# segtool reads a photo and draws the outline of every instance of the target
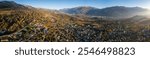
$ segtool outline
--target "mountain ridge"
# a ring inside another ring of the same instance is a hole
[[[20,4],[15,3],[17,2],[11,1],[1,1],[0,4],[0,8],[3,9],[8,8],[12,9],[21,8],[25,8],[25,6]]]
[[[120,6],[116,6],[108,7],[100,9],[101,8],[90,7],[86,9],[84,8],[87,8],[83,6],[79,7],[81,6],[78,7],[65,9],[63,9],[59,10],[65,13],[74,14],[82,14],[90,16],[107,16],[114,17],[123,18],[127,18],[135,16],[140,14],[141,13],[145,13],[143,12],[148,11],[150,10],[139,7],[130,7]]]

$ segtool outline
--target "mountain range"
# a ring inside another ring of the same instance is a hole
[[[77,15],[78,14],[90,16],[106,16],[110,17],[123,18],[128,18],[138,15],[142,15],[148,12],[150,12],[150,10],[139,7],[132,7],[118,6],[108,7],[100,9],[95,7],[87,6],[78,6],[80,7],[68,8],[62,9],[58,10],[58,11],[70,14],[74,14]],[[18,4],[13,1],[2,1],[4,2],[0,2],[0,7],[1,9],[5,9],[10,8],[11,9],[15,9],[20,8],[18,9],[24,8],[25,9],[34,8],[30,6],[26,6],[19,4]]]
[[[81,14],[91,16],[107,16],[112,17],[123,18],[127,18],[132,17],[138,15],[142,15],[144,13],[145,15],[146,12],[150,12],[148,11],[150,10],[139,7],[131,7],[117,6],[109,7],[100,9],[98,8],[87,6],[83,6],[79,7],[71,8],[61,9],[60,11],[71,14]]]

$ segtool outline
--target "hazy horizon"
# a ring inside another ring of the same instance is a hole
[[[52,9],[56,9],[71,8],[81,6],[89,6],[99,8],[104,8],[114,6],[119,6],[134,7],[139,7],[146,8],[150,9],[150,0],[0,0],[1,1],[13,1],[20,4],[33,6],[34,7],[41,8]]]

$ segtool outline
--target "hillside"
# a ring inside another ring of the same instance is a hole
[[[25,8],[26,8],[26,7],[20,4],[15,3],[17,2],[11,1],[3,1],[1,2],[0,3],[0,9],[15,9],[20,8],[18,9],[23,8],[21,9]]]
[[[150,18],[145,17],[141,16],[136,16],[131,18],[119,20],[111,20],[111,18],[99,17],[94,17],[83,15],[70,15],[53,10],[43,9],[31,7],[30,9],[29,7],[19,4],[18,4],[14,2],[4,1],[0,1],[0,3],[6,4],[10,4],[12,6],[10,7],[4,7],[0,9],[0,41],[5,42],[5,41],[8,42],[137,42],[150,41],[150,22]],[[18,5],[21,6],[21,7],[14,8]],[[85,11],[88,11],[88,7],[87,10]],[[2,5],[0,5],[0,6],[4,6]],[[140,20],[135,20],[138,19]]]

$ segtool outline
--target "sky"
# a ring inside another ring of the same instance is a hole
[[[14,1],[20,4],[28,5],[39,8],[55,9],[56,9],[71,8],[81,6],[90,6],[98,8],[102,8],[114,6],[119,6],[134,7],[138,7],[149,8],[150,10],[150,0],[11,0],[9,1]]]

